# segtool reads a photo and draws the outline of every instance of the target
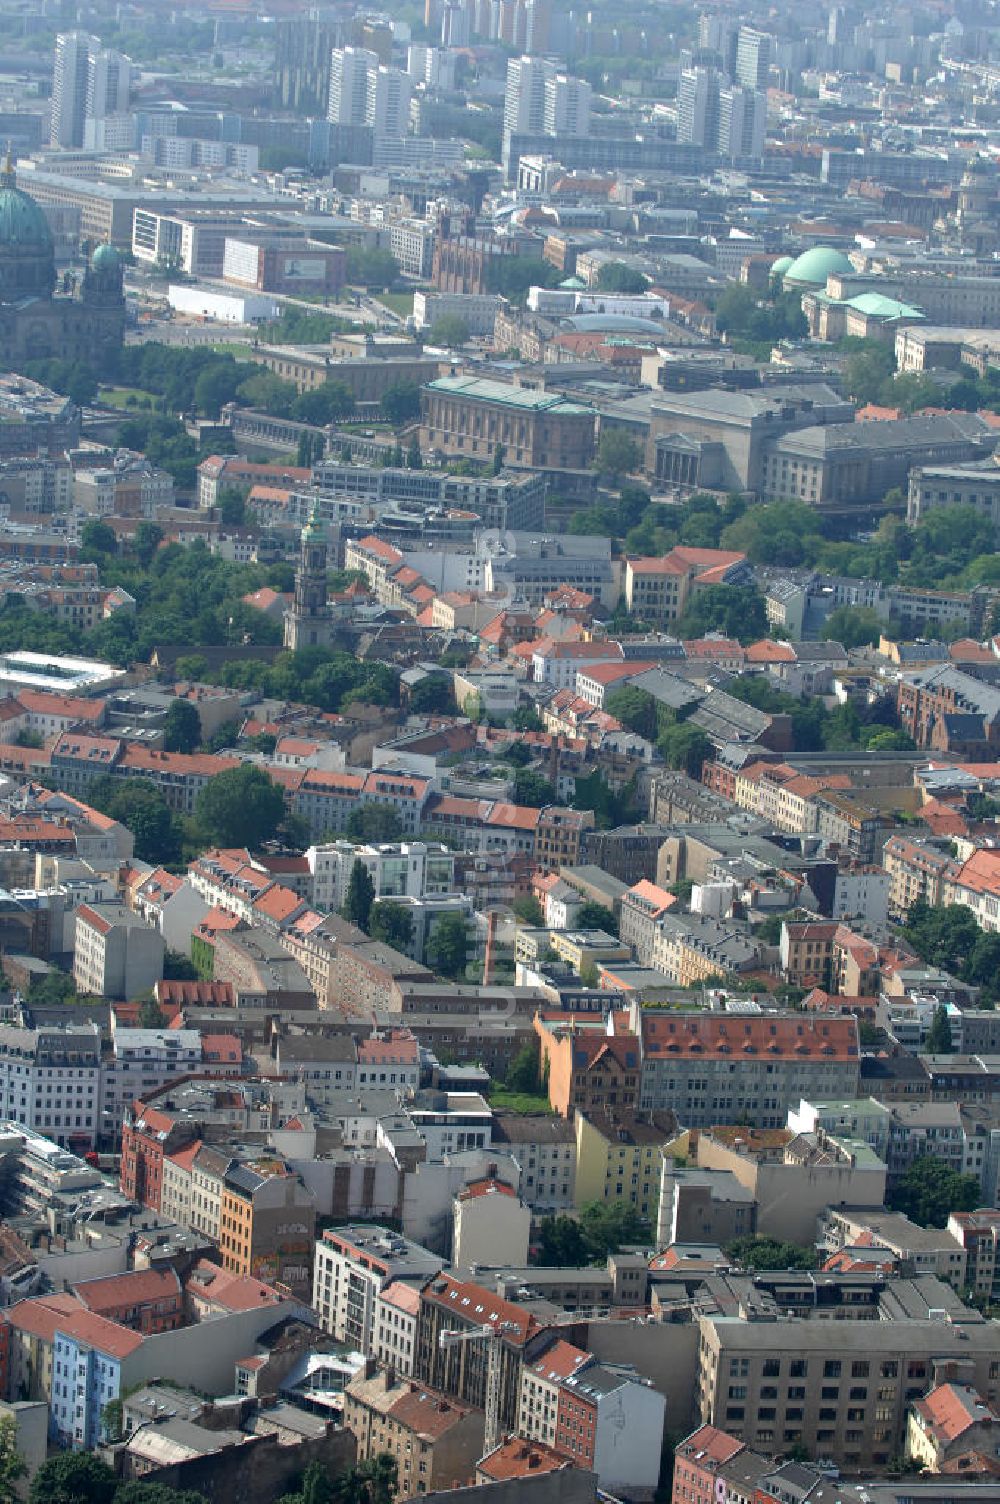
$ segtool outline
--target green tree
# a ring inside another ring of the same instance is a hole
[[[604,1261],[608,1255],[616,1253],[626,1246],[637,1244],[648,1244],[652,1237],[651,1228],[635,1207],[623,1201],[608,1202],[596,1201],[584,1205],[580,1212],[580,1221],[592,1260]]]
[[[295,420],[321,426],[351,417],[355,410],[355,400],[352,392],[343,381],[328,380],[325,384],[300,394],[294,402],[292,412]]]
[[[609,692],[604,704],[607,713],[629,730],[651,741],[657,737],[657,703],[649,692],[627,685]]]
[[[543,731],[543,723],[535,707],[530,705],[519,705],[515,710],[512,718],[515,729],[522,731]]]
[[[90,787],[88,799],[95,807],[130,830],[134,838],[134,851],[137,858],[159,865],[175,862],[180,854],[180,841],[174,818],[159,789],[148,780],[140,779],[123,781],[106,776],[95,781]]]
[[[409,443],[406,454],[406,467],[411,470],[418,471],[423,468],[423,461],[418,436],[414,435]]]
[[[25,1462],[17,1450],[17,1424],[13,1415],[8,1414],[0,1417],[0,1504],[14,1504],[20,1497],[17,1485],[19,1479],[23,1477],[27,1470]]]
[[[388,251],[377,249],[370,249],[359,246],[353,246],[348,249],[346,257],[346,273],[348,282],[370,288],[384,289],[391,285],[400,276],[400,269],[395,257]]]
[[[211,842],[224,847],[258,847],[275,835],[284,817],[284,797],[281,787],[275,783],[264,769],[247,763],[216,774],[199,792],[195,806],[195,821]]]
[[[376,901],[372,906],[370,914],[369,932],[372,938],[380,941],[405,954],[413,940],[414,927],[412,914],[404,905],[389,899]]]
[[[167,1026],[167,1017],[153,996],[149,996],[141,1000],[138,1012],[138,1026],[145,1029],[161,1029]]]
[[[60,1452],[41,1465],[31,1482],[29,1493],[29,1504],[112,1504],[118,1481],[114,1472],[92,1452]]]
[[[117,538],[115,533],[109,525],[96,519],[91,519],[83,525],[80,536],[81,548],[92,553],[108,555],[113,554],[117,551]]]
[[[515,803],[520,805],[541,808],[556,802],[556,789],[541,773],[527,767],[516,770],[513,782],[513,798]]]
[[[402,821],[398,813],[392,806],[375,803],[364,803],[353,809],[348,819],[346,834],[350,840],[363,843],[372,842],[393,842],[401,839],[403,832]]]
[[[356,859],[353,865],[341,912],[342,916],[368,934],[372,908],[375,897],[375,888],[373,880],[366,866],[360,859]]]
[[[240,366],[232,359],[225,359],[203,369],[195,380],[193,391],[193,403],[198,412],[211,419],[218,419],[223,406],[235,400],[238,388],[246,373],[246,365]]]
[[[611,909],[598,902],[586,901],[579,909],[573,922],[574,929],[589,930],[602,930],[606,933],[618,936],[618,923]]]
[[[668,728],[658,739],[657,743],[669,768],[684,770],[692,778],[699,779],[703,763],[712,756],[713,750],[711,741],[701,729],[685,722]]]
[[[433,345],[448,347],[460,347],[466,344],[471,336],[468,324],[460,315],[441,315],[428,330],[428,341]]]
[[[936,1009],[922,1049],[926,1054],[947,1055],[953,1053],[952,1031],[947,1009],[942,1003]]]
[[[764,596],[755,586],[713,585],[699,590],[690,600],[675,629],[677,635],[684,639],[696,639],[717,631],[746,643],[758,640],[767,634],[768,626]]]
[[[142,521],[137,526],[134,539],[133,548],[137,558],[143,569],[148,569],[153,558],[163,540],[163,530],[157,524],[147,521]]]
[[[871,340],[863,342],[849,354],[845,363],[843,377],[843,391],[856,403],[863,404],[879,402],[886,379],[891,377],[894,365],[894,351],[880,341]]]
[[[624,475],[634,472],[639,468],[642,457],[639,444],[625,429],[611,428],[601,434],[595,461],[595,466],[601,475],[611,481],[617,481]]]
[[[843,605],[837,608],[828,616],[822,630],[824,640],[836,642],[849,649],[869,645],[877,645],[886,628],[886,624],[873,609],[868,607]]]
[[[979,928],[970,910],[963,906],[931,906],[920,899],[910,907],[902,934],[924,962],[954,973],[973,952],[980,934]]]
[[[914,1160],[894,1188],[887,1196],[887,1203],[892,1209],[903,1213],[921,1226],[944,1228],[951,1213],[976,1210],[982,1195],[977,1176],[956,1172],[943,1160],[933,1155],[922,1155]]]
[[[731,1241],[724,1249],[727,1257],[744,1269],[759,1270],[815,1269],[817,1263],[817,1255],[814,1249],[762,1235],[749,1235]]]
[[[200,743],[202,732],[200,715],[195,704],[185,699],[175,698],[168,708],[164,722],[164,749],[171,752],[192,753]]]
[[[399,427],[420,417],[420,390],[415,382],[399,382],[387,388],[380,400],[380,407],[383,418],[394,427]]]
[[[434,925],[425,947],[425,960],[436,973],[456,981],[464,975],[467,962],[469,936],[467,920],[463,914],[444,914]]]
[[[442,673],[431,673],[411,687],[409,694],[409,709],[414,714],[430,715],[434,714],[453,715],[457,713],[452,679],[449,675]]]
[[[247,508],[247,498],[243,491],[235,487],[226,487],[219,493],[216,504],[219,512],[220,519],[225,525],[234,527],[243,526],[246,520]]]
[[[585,1266],[589,1262],[590,1252],[584,1232],[579,1221],[572,1216],[562,1214],[541,1219],[539,1228],[534,1263],[541,1267],[562,1267],[573,1268]]]
[[[512,907],[513,912],[517,919],[529,927],[542,927],[544,923],[544,915],[538,899],[532,896],[522,896],[514,900]]]
[[[649,279],[640,272],[620,261],[610,261],[601,267],[598,274],[596,286],[599,291],[636,295],[644,293],[650,286]]]
[[[533,1044],[526,1044],[514,1057],[506,1073],[503,1085],[507,1091],[529,1095],[536,1095],[541,1091],[540,1051],[537,1042]]]

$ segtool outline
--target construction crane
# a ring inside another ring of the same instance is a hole
[[[439,1346],[442,1350],[463,1344],[481,1342],[487,1346],[487,1362],[485,1412],[484,1455],[490,1454],[500,1443],[500,1405],[501,1401],[500,1376],[501,1341],[507,1331],[517,1330],[516,1323],[505,1321],[464,1330],[443,1330],[439,1336]]]

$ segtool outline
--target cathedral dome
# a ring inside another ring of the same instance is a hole
[[[5,171],[0,174],[0,251],[10,248],[52,251],[52,234],[42,209],[30,196],[16,187],[12,172]]]
[[[15,301],[27,297],[51,297],[55,279],[54,246],[51,231],[42,209],[28,194],[17,188],[15,175],[9,157],[0,173],[0,301]]]
[[[102,271],[115,272],[120,268],[121,258],[118,251],[111,245],[107,243],[100,243],[94,251],[91,260],[91,265],[95,271]]]

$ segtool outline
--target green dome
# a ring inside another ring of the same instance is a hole
[[[51,255],[53,244],[51,232],[42,209],[30,196],[12,185],[9,174],[1,174],[0,179],[0,251],[6,248],[23,248],[43,251]]]
[[[92,256],[91,265],[95,271],[117,271],[120,265],[121,258],[117,250],[111,245],[107,243],[101,243],[95,249]]]
[[[844,253],[832,247],[826,246],[815,246],[798,256],[787,269],[784,274],[789,281],[823,287],[830,275],[853,274],[854,268]]]
[[[778,258],[771,266],[770,271],[770,275],[784,275],[793,264],[793,257],[789,255],[785,255]]]

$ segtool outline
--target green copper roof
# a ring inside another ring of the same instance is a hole
[[[0,248],[29,248],[51,252],[53,242],[48,223],[41,208],[31,197],[16,187],[13,172],[5,171],[0,174]]]
[[[302,542],[326,542],[326,526],[317,502],[314,506],[308,522],[303,531]]]
[[[895,299],[870,290],[847,300],[846,306],[869,316],[890,319],[903,317],[917,319],[925,317],[919,309]]]
[[[853,274],[854,268],[845,254],[841,251],[829,246],[814,246],[797,257],[787,269],[784,275],[793,282],[809,283],[819,286],[825,284],[829,275],[844,274]]]
[[[94,270],[101,270],[106,268],[118,270],[121,259],[119,253],[113,246],[107,243],[101,243],[94,250],[91,263]]]

